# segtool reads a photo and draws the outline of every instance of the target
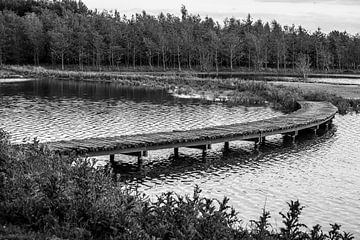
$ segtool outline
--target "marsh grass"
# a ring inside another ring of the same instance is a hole
[[[269,222],[270,214],[264,210],[263,215],[257,220],[252,221],[251,228],[243,228],[243,223],[238,217],[238,213],[229,204],[228,197],[221,200],[206,198],[201,196],[201,190],[196,186],[192,196],[183,196],[170,192],[159,195],[156,201],[151,201],[143,194],[123,183],[114,182],[108,169],[95,169],[90,159],[82,160],[77,159],[73,156],[62,158],[50,152],[46,147],[36,141],[32,144],[25,147],[15,147],[9,144],[9,135],[0,129],[0,239],[185,239],[275,239],[279,240],[298,239],[337,239],[348,240],[353,239],[352,234],[341,232],[339,225],[334,224],[331,231],[327,233],[323,233],[319,224],[311,229],[298,221],[303,208],[298,201],[289,203],[289,210],[285,213],[280,213],[283,219],[283,225],[279,230],[273,229]]]
[[[235,78],[225,79],[220,79],[200,78],[194,77],[193,73],[189,72],[182,73],[180,77],[177,73],[153,73],[149,74],[129,72],[125,73],[113,72],[90,72],[66,71],[47,69],[42,67],[24,66],[7,66],[5,70],[32,76],[53,77],[63,79],[72,79],[86,81],[95,81],[116,82],[122,85],[129,86],[145,86],[153,88],[158,88],[167,89],[177,94],[195,94],[201,92],[207,92],[217,96],[223,96],[222,92],[229,89],[231,93],[225,97],[234,104],[257,105],[263,105],[267,102],[272,103],[275,108],[286,112],[290,112],[294,110],[296,106],[295,102],[298,100],[308,100],[329,101],[335,104],[339,109],[339,113],[345,113],[352,110],[359,111],[359,101],[346,99],[327,93],[318,91],[314,92],[310,91],[305,92],[297,88],[278,85],[273,85],[264,81],[244,80]]]
[[[360,100],[352,99],[346,99],[335,95],[320,91],[304,91],[295,87],[276,85],[264,81],[244,80],[236,78],[224,79],[196,78],[191,71],[180,75],[177,73],[153,73],[149,74],[129,72],[125,73],[113,72],[92,72],[64,71],[48,69],[42,67],[24,66],[7,66],[5,70],[32,76],[37,76],[50,77],[64,79],[72,79],[86,81],[115,82],[122,85],[135,87],[139,86],[166,89],[176,94],[198,95],[206,97],[211,95],[214,100],[223,99],[227,99],[228,104],[256,105],[254,106],[264,105],[268,103],[273,107],[284,112],[290,112],[296,109],[296,101],[302,100],[321,101],[329,101],[339,108],[339,114],[345,114],[350,111],[360,112]]]

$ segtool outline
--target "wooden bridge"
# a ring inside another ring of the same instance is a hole
[[[49,142],[46,145],[54,152],[63,155],[67,155],[74,154],[80,156],[91,156],[110,155],[110,161],[113,162],[115,154],[121,154],[137,156],[140,162],[142,158],[147,156],[148,151],[173,148],[175,157],[178,156],[180,147],[195,148],[201,149],[205,155],[207,149],[211,148],[211,144],[220,143],[224,143],[224,150],[228,149],[230,141],[247,140],[254,141],[257,147],[264,142],[266,137],[271,135],[282,134],[290,138],[294,141],[299,132],[303,130],[310,130],[316,133],[319,128],[323,128],[327,130],[337,112],[337,108],[330,103],[326,102],[311,102],[303,101],[298,103],[300,109],[290,114],[269,119],[251,122],[211,127],[206,128],[182,131],[163,132],[124,136],[119,136],[99,138],[92,138],[76,140]]]

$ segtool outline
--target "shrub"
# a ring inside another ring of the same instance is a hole
[[[285,213],[280,213],[283,218],[284,227],[280,228],[280,233],[274,231],[268,221],[270,214],[264,210],[259,220],[252,222],[252,229],[241,228],[242,222],[237,218],[237,213],[229,204],[229,199],[225,197],[222,201],[201,197],[201,190],[196,186],[192,196],[182,196],[171,192],[161,194],[155,202],[150,202],[147,197],[127,185],[115,182],[108,170],[94,168],[93,162],[88,159],[78,159],[73,156],[62,158],[51,153],[46,147],[35,140],[33,144],[25,146],[10,146],[8,134],[0,129],[0,171],[1,175],[0,184],[0,238],[9,239],[276,239],[280,240],[295,239],[340,239],[349,240],[354,238],[350,233],[340,233],[340,226],[336,224],[332,225],[332,229],[328,234],[324,234],[318,225],[309,231],[305,226],[299,222],[299,217],[303,208],[298,201],[289,203],[289,211]]]

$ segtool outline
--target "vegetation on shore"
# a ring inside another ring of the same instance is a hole
[[[199,189],[195,188],[193,196],[181,196],[170,192],[160,195],[156,201],[152,202],[145,196],[121,183],[113,181],[110,172],[105,169],[95,169],[89,160],[79,160],[74,157],[62,158],[49,152],[46,147],[36,142],[25,147],[15,147],[10,145],[8,135],[0,129],[0,239],[7,239],[275,239],[280,240],[297,239],[322,240],[331,239],[346,240],[353,239],[351,234],[340,231],[340,226],[336,224],[332,225],[332,229],[326,233],[322,231],[319,225],[309,228],[300,222],[300,216],[303,208],[298,201],[288,203],[290,209],[285,213],[280,213],[282,220],[282,226],[278,229],[274,229],[269,222],[270,214],[265,210],[260,218],[251,222],[250,227],[245,228],[242,221],[237,217],[238,213],[229,206],[229,199],[225,198],[221,201],[202,197]]]
[[[202,78],[195,77],[190,73],[184,72],[181,76],[174,74],[161,75],[163,74],[137,73],[98,72],[64,71],[60,70],[46,69],[42,67],[20,66],[4,66],[3,69],[28,76],[39,77],[52,77],[62,79],[72,79],[86,81],[114,82],[128,86],[142,86],[166,89],[176,94],[195,95],[202,97],[209,96],[214,100],[225,101],[231,104],[254,105],[264,105],[269,102],[274,108],[286,112],[290,112],[295,110],[297,106],[296,101],[302,100],[317,101],[327,101],[333,103],[339,110],[339,114],[345,114],[350,111],[360,112],[360,100],[356,99],[346,99],[333,94],[320,91],[303,91],[297,88],[270,84],[272,82],[237,79],[238,78],[224,79]]]
[[[185,7],[181,7],[181,18],[170,14],[155,16],[148,15],[145,11],[130,18],[121,18],[119,12],[91,11],[80,1],[66,0],[57,1],[35,0],[5,0],[0,2],[0,65],[32,63],[36,65],[60,63],[63,69],[66,64],[76,64],[82,71],[87,65],[101,70],[103,66],[134,68],[146,65],[152,70],[156,67],[165,71],[170,69],[183,70],[218,71],[222,68],[232,71],[236,67],[244,67],[258,71],[273,68],[278,72],[290,68],[306,77],[312,68],[321,71],[359,71],[360,39],[358,35],[352,36],[345,32],[333,31],[326,35],[319,30],[311,34],[302,27],[288,26],[282,27],[278,22],[264,23],[260,20],[254,22],[249,15],[246,20],[226,19],[223,27],[208,16],[204,19],[188,13]],[[90,160],[79,160],[74,156],[63,158],[53,154],[44,146],[35,141],[32,145],[17,147],[10,145],[8,135],[0,129],[0,239],[275,239],[280,240],[301,239],[322,240],[353,239],[351,234],[340,231],[340,225],[334,224],[328,233],[323,232],[318,224],[310,229],[299,221],[303,208],[298,201],[288,203],[289,211],[281,214],[283,226],[279,229],[274,229],[269,222],[270,215],[265,209],[259,219],[251,222],[250,228],[245,228],[236,211],[229,206],[229,199],[225,198],[221,201],[202,197],[199,189],[195,188],[193,196],[181,196],[170,192],[160,195],[154,203],[144,195],[122,183],[114,182],[108,169],[95,169]],[[178,94],[213,94],[214,99],[226,99],[229,104],[260,105],[269,102],[276,108],[286,111],[293,111],[298,100],[330,101],[339,108],[340,114],[351,110],[360,111],[360,101],[346,99],[333,95],[317,92],[303,92],[298,89],[273,85],[258,81],[206,79],[194,78],[191,73],[171,76],[115,73],[62,71],[34,68],[10,67],[11,72],[6,72],[0,77],[8,77],[13,70],[22,74],[94,81],[112,81],[129,86],[145,86],[168,89]]]

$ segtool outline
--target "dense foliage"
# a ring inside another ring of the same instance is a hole
[[[165,193],[159,196],[156,202],[151,202],[143,195],[125,185],[113,181],[110,173],[105,169],[95,169],[89,160],[79,160],[74,157],[62,158],[51,153],[48,149],[37,142],[28,146],[16,147],[10,145],[8,135],[0,129],[0,239],[7,239],[276,239],[280,240],[303,239],[323,240],[327,239],[338,240],[348,240],[353,239],[351,234],[340,231],[340,226],[336,224],[332,225],[332,230],[327,233],[323,232],[318,224],[310,229],[298,221],[303,208],[298,201],[288,203],[290,209],[285,213],[281,213],[283,226],[278,230],[274,230],[269,222],[270,214],[264,210],[259,220],[252,221],[251,228],[242,228],[242,223],[237,217],[237,212],[229,206],[227,197],[221,201],[201,197],[199,188],[195,188],[193,196],[182,196],[172,193]]]
[[[155,67],[159,69],[194,69],[206,71],[239,67],[260,70],[269,68],[286,69],[299,69],[305,74],[309,67],[322,71],[342,69],[358,70],[360,63],[360,35],[353,36],[345,32],[333,31],[325,35],[320,29],[312,33],[300,26],[281,26],[278,22],[264,23],[260,20],[253,21],[250,15],[244,20],[232,18],[226,19],[220,24],[209,17],[203,18],[197,15],[189,14],[183,5],[180,17],[169,14],[161,14],[153,17],[145,12],[128,17],[122,15],[117,11],[105,11],[89,10],[81,1],[67,0],[50,1],[44,0],[1,0],[0,5],[0,64],[17,64],[30,63],[78,65],[81,70],[85,65],[99,67],[104,65],[122,67],[149,66],[149,70]]]

